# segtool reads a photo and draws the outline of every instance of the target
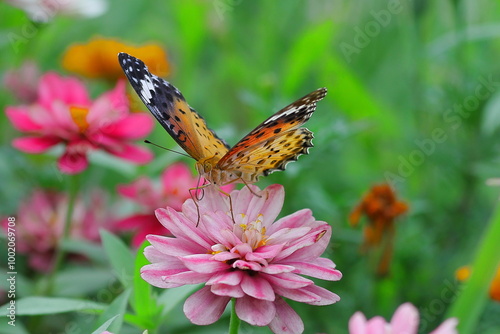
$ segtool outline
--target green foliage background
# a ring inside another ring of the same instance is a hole
[[[305,208],[312,208],[315,217],[333,224],[334,231],[328,255],[345,275],[339,283],[317,282],[342,296],[340,303],[322,307],[293,304],[306,323],[306,333],[345,333],[349,317],[358,309],[368,316],[381,315],[388,319],[399,304],[410,301],[421,310],[426,334],[442,321],[450,302],[460,290],[455,281],[454,270],[470,263],[498,196],[498,188],[486,186],[486,179],[499,176],[500,72],[500,3],[485,0],[389,1],[263,1],[218,0],[210,1],[111,1],[106,15],[93,19],[56,18],[48,24],[35,27],[22,11],[0,2],[0,74],[17,67],[27,58],[34,59],[44,71],[53,70],[61,72],[61,56],[70,43],[87,41],[94,36],[115,37],[130,43],[158,42],[166,48],[174,71],[168,79],[180,89],[189,102],[224,139],[233,144],[256,125],[277,110],[314,89],[325,86],[330,91],[306,126],[315,133],[314,148],[297,162],[289,165],[286,172],[273,174],[259,183],[260,188],[273,183],[284,183],[287,195],[283,215]],[[400,197],[410,204],[410,212],[398,222],[391,274],[385,278],[375,278],[370,261],[359,252],[363,231],[349,227],[347,217],[352,208],[372,185],[392,180]],[[3,113],[0,117],[1,214],[15,213],[19,202],[34,187],[65,188],[64,177],[53,166],[54,157],[49,155],[26,155],[13,149],[9,142],[18,135]],[[93,164],[82,176],[86,188],[100,186],[117,199],[114,190],[117,184],[128,183],[139,175],[158,176],[166,164],[180,158],[167,152],[155,151],[157,159],[147,166],[126,168],[104,163]],[[164,333],[219,333],[227,328],[227,317],[210,327],[197,328],[189,324],[178,307],[166,321]],[[499,303],[489,302],[476,333],[497,333],[500,327]],[[79,315],[65,315],[38,317],[36,323],[51,329],[70,320],[79,322]],[[150,141],[175,148],[174,141],[157,125]],[[17,103],[4,89],[0,94],[0,103],[3,107]],[[477,89],[486,81],[492,82],[488,96],[477,97]],[[269,329],[244,326],[241,333],[269,333]],[[88,81],[96,94],[104,87],[103,83]],[[88,269],[101,273],[106,270],[104,265]],[[138,333],[125,325],[123,333]],[[456,112],[462,105],[464,114]]]

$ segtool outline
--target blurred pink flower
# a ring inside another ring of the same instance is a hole
[[[103,14],[106,10],[108,6],[106,1],[102,0],[6,0],[7,3],[23,10],[27,13],[31,20],[38,22],[49,22],[57,15],[64,15],[82,17],[95,17]]]
[[[32,103],[36,101],[38,95],[37,90],[38,84],[41,74],[36,64],[32,61],[25,61],[19,69],[7,71],[3,79],[3,83],[6,89],[10,92],[22,103]]]
[[[118,157],[140,164],[146,163],[152,159],[151,152],[129,142],[147,135],[154,125],[149,115],[140,113],[130,113],[128,100],[126,94],[124,81],[119,81],[114,89],[102,95],[94,101],[90,100],[83,84],[76,78],[65,78],[50,72],[42,76],[38,89],[38,98],[36,104],[11,107],[6,107],[6,114],[15,128],[31,135],[13,140],[13,146],[22,151],[29,153],[41,153],[56,145],[61,143],[65,145],[65,153],[59,158],[58,167],[62,172],[72,174],[81,172],[88,166],[87,153],[92,150],[102,149]]]
[[[151,179],[145,177],[141,177],[132,183],[127,185],[120,185],[117,189],[122,196],[131,200],[137,203],[144,208],[143,213],[138,213],[125,218],[118,222],[118,226],[122,229],[128,230],[131,229],[136,231],[133,238],[132,243],[134,247],[138,247],[145,239],[147,234],[156,234],[165,235],[170,233],[157,219],[154,212],[157,208],[162,208],[169,207],[177,211],[180,211],[184,202],[191,197],[189,190],[203,184],[203,180],[193,175],[188,167],[183,163],[178,162],[173,164],[164,170],[161,177],[161,186],[155,188]],[[231,191],[235,185],[229,185],[221,188],[227,192]]]
[[[399,306],[392,318],[390,323],[387,323],[382,317],[377,316],[369,320],[368,321],[361,312],[356,312],[351,318],[349,322],[349,334],[417,334],[419,319],[419,314],[417,309],[410,303],[406,303]],[[454,318],[450,318],[429,334],[457,334],[456,326],[459,322]]]
[[[247,188],[231,191],[233,216],[230,212],[229,198],[212,187],[207,187],[204,199],[198,202],[201,218],[197,227],[198,212],[193,200],[189,199],[183,204],[182,213],[170,208],[156,210],[157,219],[176,237],[150,235],[146,238],[152,244],[145,249],[145,255],[152,264],[144,266],[141,271],[142,278],[156,287],[171,288],[189,284],[205,283],[204,287],[189,297],[184,304],[184,312],[189,320],[198,325],[208,325],[219,319],[231,298],[236,298],[236,313],[241,320],[256,326],[268,326],[275,333],[302,333],[304,325],[297,313],[281,297],[314,305],[329,305],[341,299],[334,293],[315,285],[313,281],[301,276],[302,275],[333,281],[339,280],[342,276],[330,259],[319,257],[327,247],[331,236],[331,228],[327,223],[315,220],[310,210],[305,209],[275,221],[282,207],[285,189],[279,185],[272,185],[261,191],[255,186],[250,186],[253,191],[261,194],[259,198]]]
[[[20,205],[16,219],[16,246],[19,253],[26,254],[30,265],[33,269],[44,272],[51,271],[54,252],[62,236],[68,207],[68,196],[64,193],[60,193],[42,190],[35,190],[25,202]],[[80,199],[76,200],[72,217],[69,237],[73,239],[86,240],[92,242],[100,242],[99,228],[114,229],[114,221],[107,210],[103,193],[94,191],[87,203]],[[3,230],[7,231],[7,218],[2,221]]]

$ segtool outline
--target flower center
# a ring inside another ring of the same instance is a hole
[[[238,225],[235,225],[235,228],[241,228],[241,240],[251,246],[253,250],[257,249],[257,248],[265,245],[267,241],[268,237],[266,234],[266,227],[264,226],[262,221],[263,215],[259,214],[256,220],[247,223],[243,222]],[[246,216],[243,215],[243,221],[245,220]]]
[[[89,110],[86,108],[78,107],[74,106],[70,106],[70,113],[73,120],[78,127],[81,133],[85,132],[89,125],[86,119]]]

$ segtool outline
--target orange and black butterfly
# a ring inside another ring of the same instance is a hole
[[[274,114],[258,126],[231,148],[211,130],[207,126],[205,120],[193,109],[189,106],[180,91],[168,82],[150,73],[142,61],[125,53],[120,53],[118,57],[120,64],[132,86],[149,110],[172,137],[190,156],[196,160],[196,170],[213,185],[221,186],[232,183],[242,183],[249,184],[257,182],[260,176],[265,176],[277,170],[284,170],[288,162],[297,160],[298,156],[308,153],[308,149],[313,146],[312,142],[313,136],[312,132],[301,126],[310,118],[316,107],[316,102],[324,98],[327,92],[326,88],[317,89]]]

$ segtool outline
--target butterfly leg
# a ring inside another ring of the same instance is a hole
[[[222,194],[228,197],[229,198],[230,210],[232,220],[234,224],[236,224],[234,216],[232,201],[231,195],[220,188],[218,188],[218,191]]]
[[[249,184],[242,178],[240,178],[240,179],[245,186],[249,189],[252,194],[260,198],[263,196],[259,194],[257,194],[257,193],[253,191],[251,187],[249,187]]]
[[[197,209],[197,220],[196,227],[198,227],[201,217],[199,206],[198,202],[202,200],[204,196],[204,188],[210,185],[209,183],[203,185],[192,188],[189,189],[189,192],[194,203]],[[198,196],[198,191],[201,190],[201,196]]]

